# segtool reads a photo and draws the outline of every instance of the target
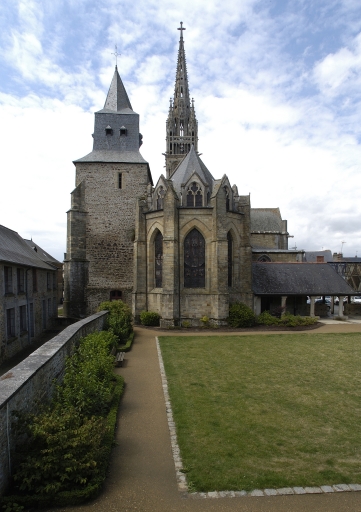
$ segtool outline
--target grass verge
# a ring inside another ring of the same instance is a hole
[[[249,490],[257,488],[278,488],[292,486],[316,486],[330,484],[361,482],[361,434],[360,430],[361,410],[360,398],[361,378],[361,334],[300,334],[209,337],[161,337],[160,341],[183,464],[191,490],[203,492],[218,490]]]

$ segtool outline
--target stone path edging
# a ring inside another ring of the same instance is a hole
[[[349,484],[325,485],[318,487],[292,487],[276,489],[257,489],[250,491],[216,491],[204,493],[195,492],[189,493],[186,476],[183,471],[183,465],[178,444],[176,431],[168,389],[168,385],[158,338],[156,335],[156,341],[162,385],[164,395],[168,425],[170,434],[172,452],[175,466],[176,478],[179,491],[188,497],[196,499],[217,498],[252,496],[260,497],[265,496],[295,495],[314,494],[324,494],[355,491],[361,491],[361,484]]]

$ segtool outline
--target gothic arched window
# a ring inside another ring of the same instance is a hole
[[[192,182],[187,191],[187,207],[202,207],[203,205],[203,195],[202,190],[198,183],[196,182]]]
[[[261,255],[263,256],[259,257],[257,261],[260,262],[270,262],[272,261],[270,257],[266,255]]]
[[[205,288],[205,240],[201,233],[195,228],[186,236],[184,243],[184,288]]]
[[[155,287],[157,288],[161,288],[162,286],[162,277],[163,255],[163,237],[161,232],[159,231],[156,236],[154,241],[155,261]]]
[[[158,210],[163,209],[163,202],[165,194],[165,192],[163,186],[160,186],[157,191],[157,208]]]
[[[232,286],[233,272],[233,241],[232,236],[230,232],[227,233],[228,253],[228,286],[230,287]]]

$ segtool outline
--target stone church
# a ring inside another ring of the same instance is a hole
[[[131,305],[136,320],[143,309],[160,313],[162,326],[172,326],[185,321],[197,326],[202,317],[208,317],[214,324],[223,324],[228,316],[229,304],[235,301],[242,301],[260,313],[260,298],[255,297],[252,285],[252,267],[255,262],[302,262],[302,251],[288,250],[287,221],[282,219],[278,208],[251,209],[250,195],[242,195],[226,175],[215,178],[200,157],[198,150],[198,126],[194,103],[190,98],[183,34],[184,29],[181,23],[174,96],[170,103],[166,127],[165,174],[154,185],[149,165],[141,155],[142,136],[139,130],[139,116],[133,109],[116,67],[103,110],[95,112],[95,120],[92,152],[74,162],[76,169],[76,187],[71,196],[71,207],[68,213],[67,250],[64,263],[65,273],[64,314],[69,317],[82,318],[94,312],[101,301],[122,299]]]

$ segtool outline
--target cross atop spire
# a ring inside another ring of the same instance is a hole
[[[114,55],[116,59],[116,69],[117,67],[117,57],[121,55],[121,54],[117,52],[117,45],[115,45],[115,52],[112,53],[112,55]]]
[[[183,31],[187,29],[183,27],[183,23],[181,20],[180,25],[181,25],[180,28],[176,29],[179,30],[180,30],[180,39],[183,39]]]

